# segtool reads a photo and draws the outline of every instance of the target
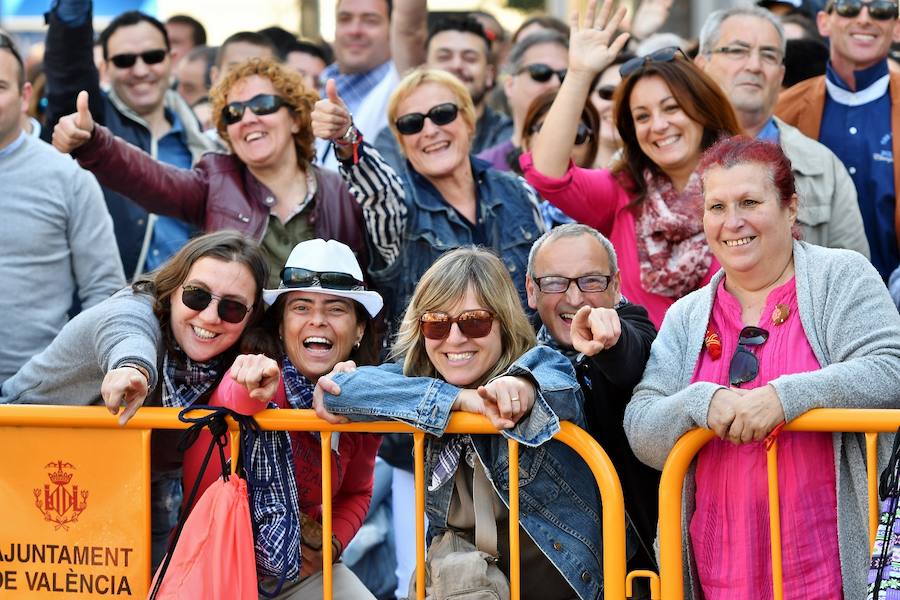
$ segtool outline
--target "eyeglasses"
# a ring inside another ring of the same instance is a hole
[[[449,102],[436,105],[426,113],[411,113],[400,116],[396,119],[395,124],[400,134],[407,135],[412,135],[418,133],[423,129],[426,118],[432,121],[435,125],[440,126],[446,125],[452,122],[457,118],[459,110],[458,106],[453,103]]]
[[[740,331],[738,345],[729,365],[729,377],[731,386],[736,386],[751,381],[757,377],[759,368],[759,361],[756,355],[747,348],[751,346],[760,346],[767,340],[769,333],[765,330],[757,327],[749,326],[744,328]]]
[[[619,71],[621,77],[625,78],[631,75],[648,64],[654,62],[664,63],[674,61],[679,55],[685,60],[689,60],[686,54],[676,45],[671,47],[666,47],[644,56],[632,58],[621,65]]]
[[[433,340],[443,340],[449,336],[453,323],[456,323],[461,333],[468,338],[481,338],[487,336],[491,332],[494,315],[489,311],[481,309],[463,311],[457,317],[450,317],[447,313],[436,311],[425,312],[420,318],[421,330],[424,337]]]
[[[596,89],[595,91],[600,99],[607,101],[611,101],[616,90],[616,86],[609,85],[605,85]]]
[[[521,68],[516,73],[517,75],[527,71],[532,80],[539,83],[544,83],[548,81],[555,75],[558,77],[560,84],[563,82],[567,73],[567,69],[554,70],[548,65],[541,63],[535,63]]]
[[[285,267],[281,272],[282,287],[291,288],[319,287],[327,289],[354,291],[361,291],[365,289],[365,284],[348,273],[328,271],[319,272],[297,267]]]
[[[590,274],[575,278],[571,278],[560,276],[547,276],[533,279],[541,292],[555,294],[566,293],[574,281],[580,291],[586,293],[593,293],[606,291],[612,278],[612,275],[594,274]]]
[[[593,137],[593,134],[590,127],[583,122],[580,122],[577,129],[574,144],[577,145],[582,145],[589,139]],[[530,131],[533,135],[539,133],[544,122],[542,121],[532,126]]]
[[[244,102],[232,102],[226,105],[222,111],[222,118],[226,125],[236,124],[242,120],[245,110],[248,109],[256,115],[261,116],[272,114],[276,112],[282,107],[294,108],[289,103],[279,96],[268,94],[259,94]]]
[[[727,45],[712,50],[712,53],[722,55],[726,58],[736,62],[741,62],[750,58],[754,48],[742,45]],[[756,47],[761,62],[770,66],[777,66],[782,64],[783,58],[781,52],[773,48]]]
[[[252,306],[247,306],[238,301],[225,298],[213,294],[207,290],[202,288],[190,285],[186,285],[182,287],[182,303],[190,309],[198,312],[206,309],[213,300],[218,301],[217,311],[220,318],[226,322],[236,324],[242,322],[247,314],[252,308]]]
[[[829,3],[825,11],[829,13],[833,11],[842,17],[851,18],[858,16],[861,12],[863,7],[867,7],[869,15],[872,19],[885,21],[894,19],[898,17],[898,3],[885,0],[875,0],[871,2],[862,2],[859,0],[838,0]]]
[[[130,68],[134,66],[139,57],[146,65],[158,64],[164,61],[168,54],[168,51],[164,49],[156,49],[138,53],[124,53],[113,56],[109,59],[117,68],[124,69]]]

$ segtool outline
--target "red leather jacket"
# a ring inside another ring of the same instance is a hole
[[[151,212],[177,218],[200,227],[207,233],[228,228],[240,231],[259,241],[265,234],[271,205],[274,201],[273,193],[254,177],[237,156],[209,152],[191,169],[182,169],[158,162],[146,153],[115,136],[106,127],[95,125],[91,140],[72,153],[80,165],[94,174],[101,185],[121,193]],[[361,209],[339,174],[313,166],[317,182],[317,191],[310,219],[318,238],[338,240],[348,245],[356,254],[365,273],[369,263],[365,226]]]

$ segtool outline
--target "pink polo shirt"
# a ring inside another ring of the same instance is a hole
[[[705,600],[765,600],[773,597],[772,589],[766,453],[763,441],[739,446],[716,438],[698,453],[696,473],[696,509],[690,520],[690,539]],[[843,599],[838,545],[836,480],[831,433],[787,432],[778,436],[778,453],[784,596],[785,600]],[[764,345],[749,348],[760,362],[758,378],[739,386],[745,389],[760,387],[782,375],[820,370],[799,318],[794,278],[770,293],[758,325],[770,333]],[[739,301],[724,289],[724,278],[717,290],[710,323],[722,341],[722,355],[715,361],[705,349],[701,354],[693,381],[707,381],[729,386],[729,363],[736,349],[740,330],[744,327]],[[789,319],[779,326],[772,323],[771,316],[778,303],[789,307]]]

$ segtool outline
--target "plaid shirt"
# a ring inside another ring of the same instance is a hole
[[[180,352],[183,363],[179,360],[170,358],[170,352],[165,352],[163,360],[163,380],[164,384],[161,392],[162,406],[170,408],[185,408],[192,405],[218,382],[219,376],[219,361],[214,360],[206,363],[196,362]]]

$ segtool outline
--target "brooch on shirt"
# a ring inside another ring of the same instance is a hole
[[[776,305],[771,314],[771,320],[773,325],[777,326],[783,324],[788,318],[790,314],[790,310],[788,306],[780,303]]]
[[[704,345],[712,360],[717,360],[721,357],[722,349],[720,338],[718,333],[713,329],[711,325],[708,325],[704,339]]]

